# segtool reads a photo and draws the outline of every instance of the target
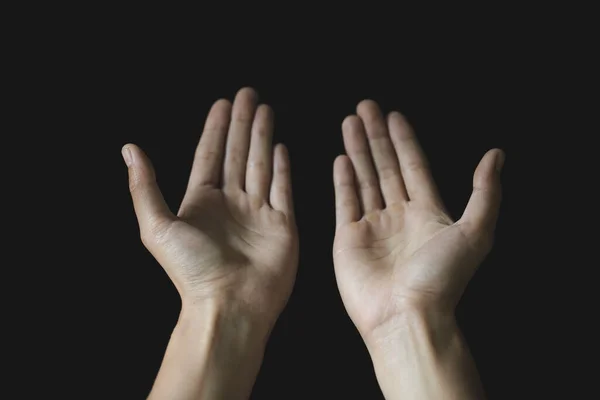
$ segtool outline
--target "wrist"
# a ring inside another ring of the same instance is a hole
[[[261,320],[245,307],[236,302],[226,299],[211,299],[195,300],[191,301],[183,300],[180,315],[174,333],[180,330],[190,330],[212,342],[219,340],[224,341],[237,342],[241,345],[251,345],[262,349],[266,344],[270,331],[268,324]]]
[[[395,346],[403,342],[416,341],[427,343],[434,347],[443,346],[448,337],[453,337],[458,330],[456,319],[454,314],[431,309],[419,308],[407,309],[398,314],[371,330],[363,339],[369,351],[373,355],[384,355],[388,353],[386,350],[391,346]]]
[[[386,399],[417,398],[454,399],[481,399],[485,398],[474,362],[463,339],[453,314],[424,310],[412,310],[398,315],[375,329],[365,341],[372,360],[378,381]]]
[[[200,302],[183,302],[179,319],[172,334],[158,375],[149,399],[161,399],[166,398],[179,400],[196,399],[247,399],[251,391],[263,358],[268,332],[262,324],[235,304],[216,300],[207,300]]]

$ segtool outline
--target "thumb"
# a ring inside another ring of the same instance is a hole
[[[157,184],[154,169],[150,161],[143,151],[135,145],[131,144],[126,144],[122,149],[122,156],[128,168],[129,180],[129,187],[142,238],[148,238],[153,236],[168,223],[173,221],[175,217],[169,209]]]
[[[459,221],[465,232],[476,239],[491,239],[495,227],[501,201],[501,190],[500,173],[504,163],[505,155],[503,151],[499,149],[492,149],[486,153],[480,162],[475,171],[473,179],[473,191],[465,210]],[[491,248],[491,240],[489,244]]]

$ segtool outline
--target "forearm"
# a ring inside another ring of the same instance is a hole
[[[205,399],[216,400],[224,399],[233,400],[249,398],[255,380],[262,361],[267,333],[262,327],[257,325],[252,317],[240,310],[232,309],[230,305],[215,302],[195,306],[183,305],[180,317],[169,342],[160,370],[148,399],[153,400],[167,399],[172,400],[201,400]]]
[[[409,312],[377,329],[368,340],[367,344],[374,366],[377,378],[386,400],[481,400],[485,398],[474,362],[453,316],[442,316],[420,312]]]

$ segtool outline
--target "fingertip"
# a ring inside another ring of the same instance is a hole
[[[257,116],[265,117],[270,119],[273,118],[274,114],[272,107],[267,104],[260,104],[257,108]]]
[[[213,103],[212,108],[214,110],[226,110],[231,109],[232,105],[231,101],[225,98],[220,98]]]
[[[282,143],[277,143],[275,146],[275,152],[280,156],[286,159],[289,155],[289,153],[287,147]]]
[[[386,118],[388,123],[392,122],[404,124],[406,123],[406,119],[404,115],[398,111],[390,111],[392,112],[388,113]]]
[[[334,171],[342,171],[346,170],[351,163],[350,159],[347,155],[343,154],[342,155],[338,155],[334,160]]]
[[[486,152],[482,158],[482,161],[486,159],[486,163],[490,162],[496,167],[498,162],[503,162],[503,159],[505,155],[502,149],[498,148],[493,148],[486,151]]]
[[[486,183],[491,181],[497,176],[498,168],[498,162],[502,163],[503,152],[499,149],[494,148],[487,151],[482,158],[479,163],[474,173],[474,186],[480,187],[481,186],[487,186]]]
[[[415,138],[415,134],[410,123],[405,115],[398,111],[391,111],[387,116],[386,120],[388,127],[390,131],[390,136],[397,141],[395,145],[399,148],[400,144]]]
[[[379,105],[373,100],[368,99],[360,102],[357,106],[357,113],[366,126],[371,127],[365,131],[370,136],[378,133],[373,130],[375,129],[379,130],[383,129],[384,121],[383,113]]]
[[[345,148],[349,151],[354,151],[362,148],[367,145],[365,131],[362,120],[359,116],[355,115],[349,115],[343,120],[342,125],[342,136]]]
[[[256,90],[252,87],[248,86],[245,86],[238,90],[235,97],[238,98],[247,98],[251,100],[256,101],[258,98],[258,94]]]
[[[355,127],[360,123],[360,118],[356,115],[352,114],[345,117],[342,122],[342,130],[345,131]]]
[[[126,143],[122,148],[122,154],[125,161],[129,168],[130,167],[135,166],[136,169],[144,169],[149,162],[148,158],[144,152],[140,147],[135,144],[131,143]]]
[[[377,102],[371,99],[367,98],[362,100],[357,104],[356,109],[357,114],[361,115],[360,114],[372,112],[376,112],[381,111]]]
[[[121,153],[124,161],[127,167],[130,167],[133,163],[133,158],[131,150],[132,145],[128,143],[128,144],[123,145],[121,149]]]
[[[341,154],[337,156],[336,157],[334,160],[334,165],[337,164],[339,164],[345,162],[344,160],[348,160],[349,159],[347,155],[343,154]]]

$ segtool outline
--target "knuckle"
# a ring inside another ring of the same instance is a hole
[[[352,150],[353,155],[359,159],[365,160],[369,160],[370,163],[371,161],[371,153],[369,149],[361,146],[361,147]]]
[[[255,169],[264,170],[268,167],[267,166],[266,163],[262,160],[257,160],[255,161],[251,161],[249,164],[250,167]]]
[[[165,241],[168,236],[169,232],[170,224],[165,220],[152,219],[148,222],[144,228],[140,229],[140,238],[145,247],[149,249]]]
[[[471,223],[465,223],[463,222],[459,224],[459,228],[472,251],[483,256],[487,255],[492,250],[495,239],[494,231],[483,226],[476,225]]]
[[[290,168],[288,164],[286,163],[280,163],[277,167],[276,172],[283,175],[287,174],[290,172]]]
[[[129,191],[133,194],[138,193],[143,186],[143,182],[141,180],[138,175],[134,174],[129,180]]]
[[[249,124],[253,121],[254,117],[252,114],[244,112],[240,112],[235,114],[232,121],[238,124],[245,125]]]
[[[269,132],[266,126],[260,126],[256,128],[255,127],[254,134],[257,138],[266,138],[269,136]]]
[[[385,165],[381,167],[380,168],[378,172],[380,179],[382,179],[386,180],[394,177],[398,175],[398,172],[396,168],[392,165]]]
[[[375,179],[365,179],[364,181],[360,182],[360,185],[361,189],[367,191],[373,189],[378,189],[379,187],[379,182]]]
[[[415,146],[415,148],[418,144],[416,138],[411,129],[403,129],[398,133],[400,133],[399,138],[400,142],[404,145]]]
[[[477,184],[473,186],[473,191],[474,193],[478,193],[485,194],[490,193],[493,188],[487,185],[483,185]]]
[[[428,167],[426,163],[424,161],[417,159],[411,159],[406,161],[405,167],[408,171],[413,172],[418,172],[427,171]]]
[[[198,153],[197,158],[202,161],[212,161],[218,158],[220,153],[214,150],[203,150]]]
[[[340,199],[342,200],[338,200],[338,207],[341,208],[348,208],[348,209],[356,207],[356,203],[354,200],[350,199]]]
[[[207,135],[216,134],[227,131],[228,125],[220,122],[212,122],[214,123],[209,123],[204,129],[202,134],[203,136]]]
[[[354,184],[353,182],[348,180],[343,180],[345,181],[338,181],[334,182],[335,187],[342,189],[352,189],[354,188]]]
[[[283,184],[280,184],[276,186],[276,191],[281,195],[287,196],[287,195],[291,194],[291,190],[290,189],[287,185]]]
[[[142,230],[140,232],[140,238],[142,243],[146,248],[150,248],[152,246],[153,242],[153,238],[146,232]]]
[[[141,241],[146,248],[150,248],[154,242],[154,238],[152,234],[152,233],[145,229],[140,229],[140,237]]]
[[[232,149],[232,150],[229,154],[228,160],[231,164],[240,165],[246,161],[236,149]]]

